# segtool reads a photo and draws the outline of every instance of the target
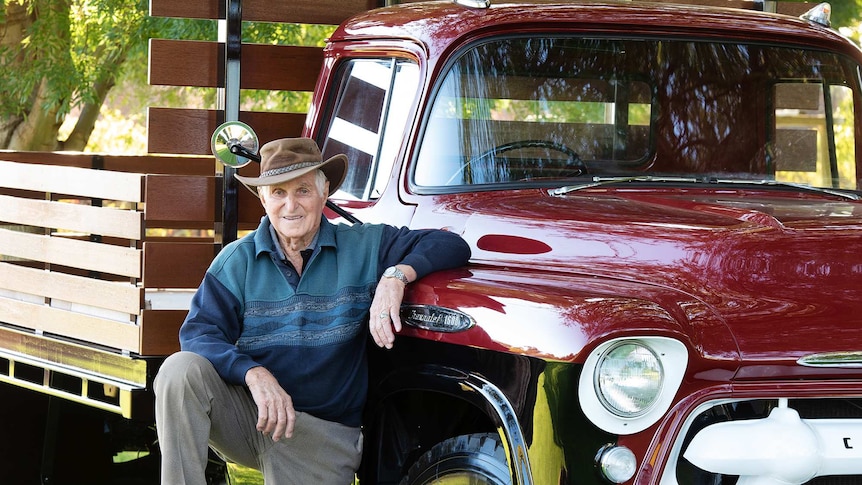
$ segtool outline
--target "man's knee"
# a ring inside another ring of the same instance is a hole
[[[190,384],[202,384],[204,375],[208,373],[214,372],[212,365],[207,359],[197,354],[190,352],[181,351],[171,355],[163,362],[158,372],[154,382],[154,390],[157,397],[179,386],[186,387]]]

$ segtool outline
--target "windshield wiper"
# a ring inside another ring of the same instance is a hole
[[[607,185],[632,182],[660,182],[683,183],[693,183],[704,182],[704,180],[693,177],[636,176],[616,177],[606,177],[594,176],[591,183],[567,186],[549,190],[549,194],[555,196],[561,196],[575,191]]]
[[[659,182],[682,183],[726,184],[749,185],[755,185],[792,188],[798,190],[836,196],[852,200],[862,200],[862,196],[856,193],[834,189],[817,187],[796,183],[762,179],[758,180],[722,179],[708,176],[700,177],[675,177],[653,176],[602,177],[594,176],[592,183],[578,185],[566,186],[549,190],[549,194],[555,196],[561,196],[575,191],[607,185],[634,182]]]
[[[751,180],[729,179],[714,179],[709,182],[721,184],[742,184],[778,187],[784,187],[791,188],[802,191],[811,192],[836,196],[852,200],[860,200],[862,197],[858,194],[841,190],[828,188],[817,187],[799,183],[787,182],[772,180]]]

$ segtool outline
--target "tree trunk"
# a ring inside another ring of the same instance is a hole
[[[47,80],[43,79],[36,90],[33,101],[32,107],[23,121],[15,129],[9,141],[8,149],[20,151],[54,151],[57,146],[57,135],[62,122],[57,117],[59,107],[56,103],[53,107],[46,106],[48,85]]]
[[[0,63],[5,66],[16,66],[25,62],[24,53],[20,46],[23,40],[27,35],[27,30],[32,23],[33,19],[28,13],[26,5],[13,2],[5,2],[5,21],[0,27]],[[3,93],[0,103],[3,108],[1,112],[10,114],[0,117],[0,148],[7,148],[15,130],[25,120],[23,115],[7,107],[16,105],[18,101],[11,99],[10,89],[5,84],[5,78],[0,78],[0,89]]]
[[[0,126],[5,126],[13,131],[7,134],[7,149],[25,151],[54,151],[57,146],[57,135],[63,119],[58,116],[72,94],[60,89],[58,94],[57,83],[66,80],[57,72],[70,72],[74,70],[71,54],[70,12],[71,0],[39,0],[34,2],[5,3],[7,15],[13,14],[19,19],[23,11],[23,18],[17,21],[14,34],[4,39],[5,56],[2,60],[5,68],[11,72],[27,73],[30,66],[48,63],[49,72],[35,75],[31,84],[10,82],[17,87],[3,111],[23,118],[17,125],[0,122]],[[50,42],[44,40],[47,32]]]
[[[72,131],[64,141],[58,141],[57,146],[57,150],[80,151],[84,151],[100,114],[100,110],[108,93],[115,86],[115,79],[110,75],[110,79],[96,83],[95,87],[96,97],[94,102],[84,104],[81,109],[79,117]]]

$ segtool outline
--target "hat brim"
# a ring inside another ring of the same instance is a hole
[[[343,154],[338,154],[324,161],[319,164],[272,176],[266,177],[245,177],[234,174],[235,178],[241,182],[244,186],[257,195],[258,194],[257,187],[263,186],[280,184],[297,178],[319,169],[323,171],[329,182],[329,193],[331,194],[337,191],[346,177],[348,162],[347,156]]]

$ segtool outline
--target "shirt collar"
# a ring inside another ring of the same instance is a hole
[[[278,242],[277,235],[268,217],[264,216],[261,220],[260,224],[254,235],[255,251],[258,256],[262,253],[276,253],[281,260],[286,258]],[[321,216],[321,223],[318,231],[309,246],[316,252],[318,248],[325,246],[336,247],[335,236],[335,226],[327,220],[325,216]]]

